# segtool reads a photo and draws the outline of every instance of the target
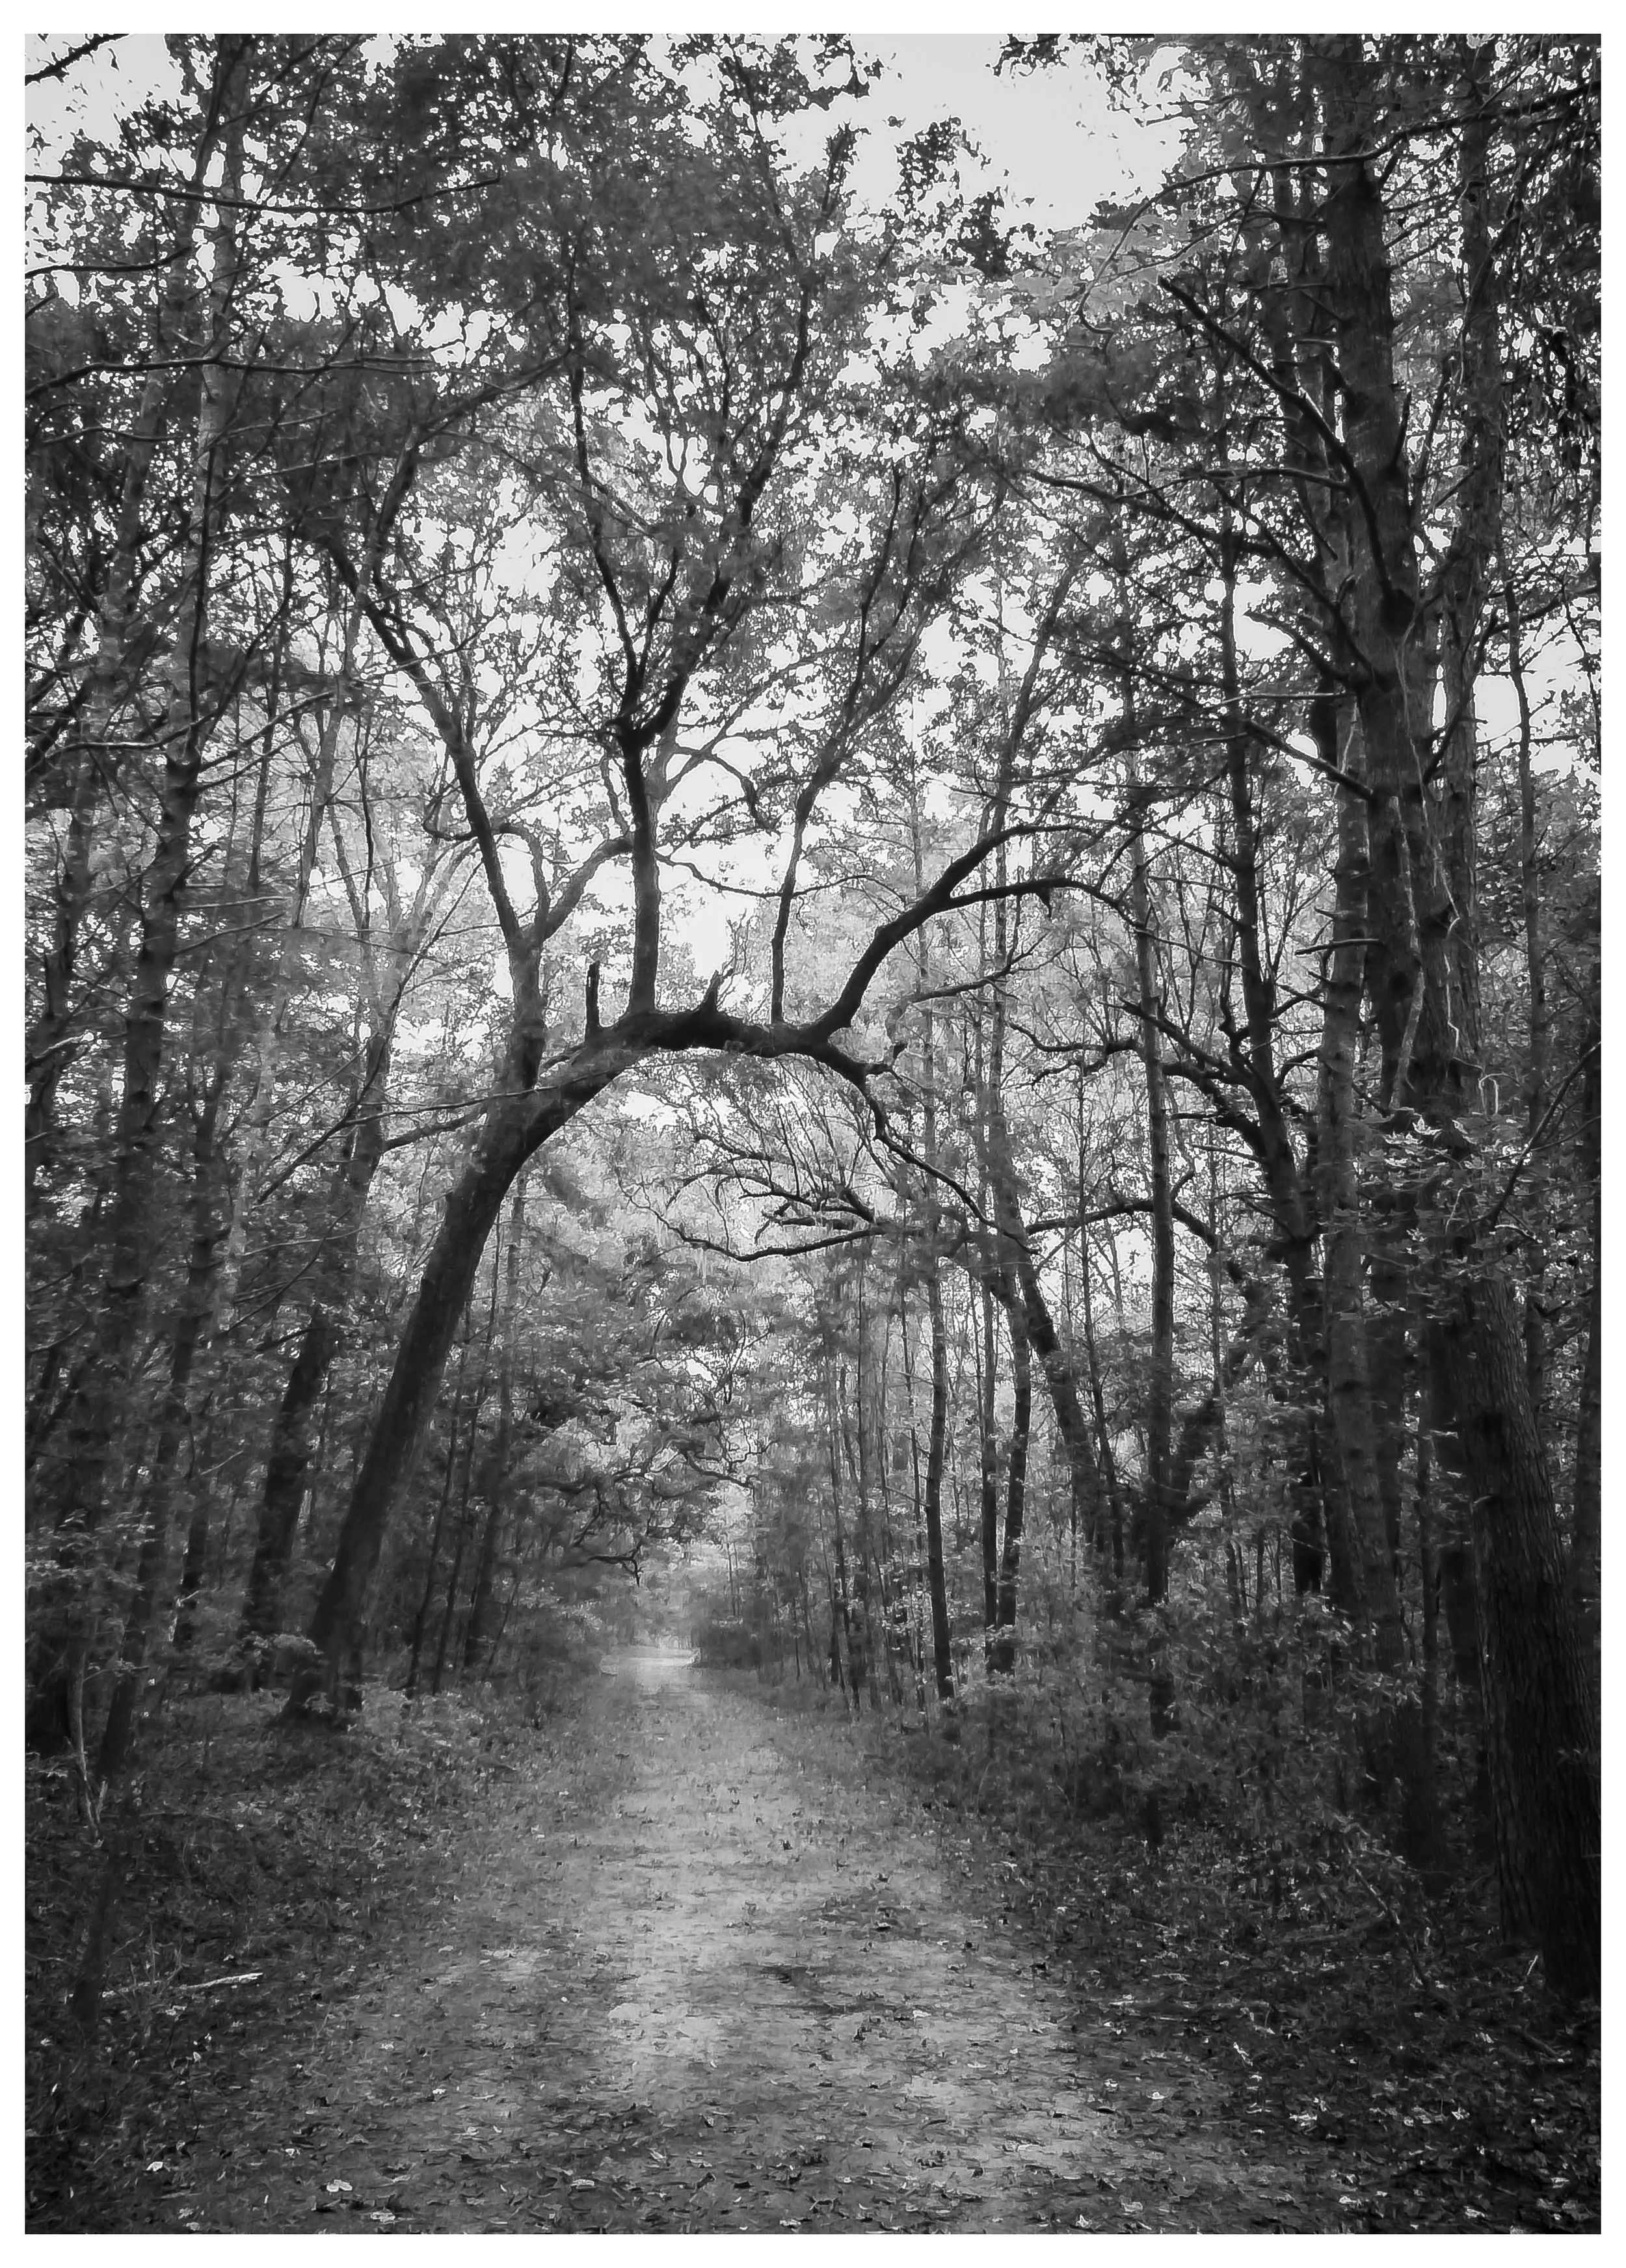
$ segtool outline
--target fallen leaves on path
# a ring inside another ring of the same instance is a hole
[[[282,1751],[229,1829],[239,1858],[310,1847],[348,1782],[357,1837],[376,1848],[371,1878],[304,1877],[305,1901],[265,1902],[266,1922],[305,1926],[236,1946],[256,1976],[197,1942],[195,1980],[170,1979],[157,2009],[118,2003],[127,2037],[142,2017],[151,2084],[87,2151],[82,2136],[38,2226],[290,2232],[322,2224],[401,2230],[1023,2229],[1273,2230],[1409,2225],[1508,2226],[1503,2192],[1531,2163],[1449,2112],[1449,2070],[1395,2068],[1389,2093],[1357,2124],[1343,2066],[1281,2014],[1309,2005],[1303,1963],[1260,1984],[1186,1902],[1178,1867],[1141,1881],[1102,1835],[1057,1886],[1042,1848],[934,1795],[911,1793],[909,1742],[886,1720],[855,1728],[835,1711],[773,1709],[748,1681],[687,1675],[669,1685],[603,1679],[570,1720],[495,1740],[449,1710],[429,1727],[372,1728],[339,1758]],[[404,1816],[430,1837],[390,1837],[356,1791],[371,1778],[389,1795],[393,1771],[413,1791]],[[1395,2156],[1376,2151],[1374,2117],[1393,2110]],[[224,2029],[205,1989],[233,1978]],[[326,1944],[309,1931],[318,1896],[329,1911]],[[1091,1899],[1111,1905],[1109,1934],[1086,1918]]]

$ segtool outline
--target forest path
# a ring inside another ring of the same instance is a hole
[[[195,2146],[192,2228],[263,2231],[327,2226],[418,2231],[808,2229],[1306,2228],[1317,2222],[1289,2167],[1244,2150],[1200,2061],[1137,2048],[1131,2027],[1074,2007],[1063,1984],[1037,1971],[1013,1930],[993,1926],[957,1860],[907,1799],[872,1782],[840,1718],[771,1713],[744,1692],[658,1659],[623,1657],[593,1690],[560,1756],[540,1751],[516,1805],[409,1934],[396,1938],[362,1994],[339,2004],[302,2053],[269,2056],[226,2135]]]

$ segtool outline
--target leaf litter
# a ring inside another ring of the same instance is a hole
[[[143,1984],[138,1949],[107,2018],[100,2112],[85,2072],[54,2113],[30,2099],[30,2227],[294,2231],[326,2215],[408,2232],[1124,2228],[1213,2231],[1596,2227],[1596,2058],[1585,2024],[1527,2032],[1510,2061],[1505,1975],[1459,1970],[1449,2014],[1372,1996],[1370,1970],[1277,1946],[1270,1975],[1201,1911],[1201,1864],[1139,1872],[1099,1823],[1078,1847],[1012,1839],[1008,1822],[952,1806],[894,1719],[851,1727],[835,1712],[770,1706],[752,1682],[717,1675],[658,1689],[605,1678],[545,1727],[443,1706],[424,1742],[407,1719],[313,1749],[267,1738],[267,1709],[235,1700],[213,1740],[261,1752],[194,1824],[179,1908],[148,1916],[144,1959],[169,1941],[202,1981]],[[213,1869],[232,1841],[273,1883],[255,1904]],[[233,1972],[229,2026],[195,1996]],[[570,1833],[551,1825],[562,1765],[570,1773]],[[1102,1920],[1080,1926],[1094,1889]]]

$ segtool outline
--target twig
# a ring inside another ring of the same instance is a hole
[[[1443,2005],[1448,2007],[1454,2006],[1443,1988],[1424,1966],[1409,1933],[1392,1906],[1351,1862],[1349,1871],[1373,1899],[1387,1919],[1405,1948],[1411,1966],[1420,1984]]]
[[[76,1663],[70,1690],[69,1709],[71,1742],[70,1761],[77,1805],[82,1822],[89,1829],[92,1843],[99,1847],[102,1841],[100,1819],[102,1791],[93,1784],[87,1757],[84,1729],[85,1658],[82,1651]]]

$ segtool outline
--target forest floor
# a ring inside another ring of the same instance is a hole
[[[206,1877],[224,1911],[178,1965],[160,1913],[126,1911],[103,2041],[92,2056],[31,2036],[29,2226],[36,2229],[252,2232],[1048,2230],[1211,2231],[1597,2227],[1595,2032],[1527,2010],[1522,2047],[1464,2013],[1363,2005],[1369,2023],[1316,2028],[1306,1991],[1295,2026],[1181,1918],[1177,1868],[1107,1851],[1126,1926],[1079,1933],[1034,1890],[1043,1867],[942,1789],[902,1712],[859,1723],[644,1653],[585,1683],[566,1713],[498,1737],[452,1704],[383,1728],[394,1696],[371,1700],[365,1734],[267,1733],[272,1701],[225,1703],[212,1736],[215,1804],[189,1807],[190,1831],[145,1817],[143,1850],[173,1849],[173,1894],[195,1908]],[[1488,2094],[1483,2069],[1493,2047],[1515,2060]],[[39,1955],[36,1927],[35,2010],[53,1998]],[[35,1834],[35,1872],[51,1870],[49,1835]]]

